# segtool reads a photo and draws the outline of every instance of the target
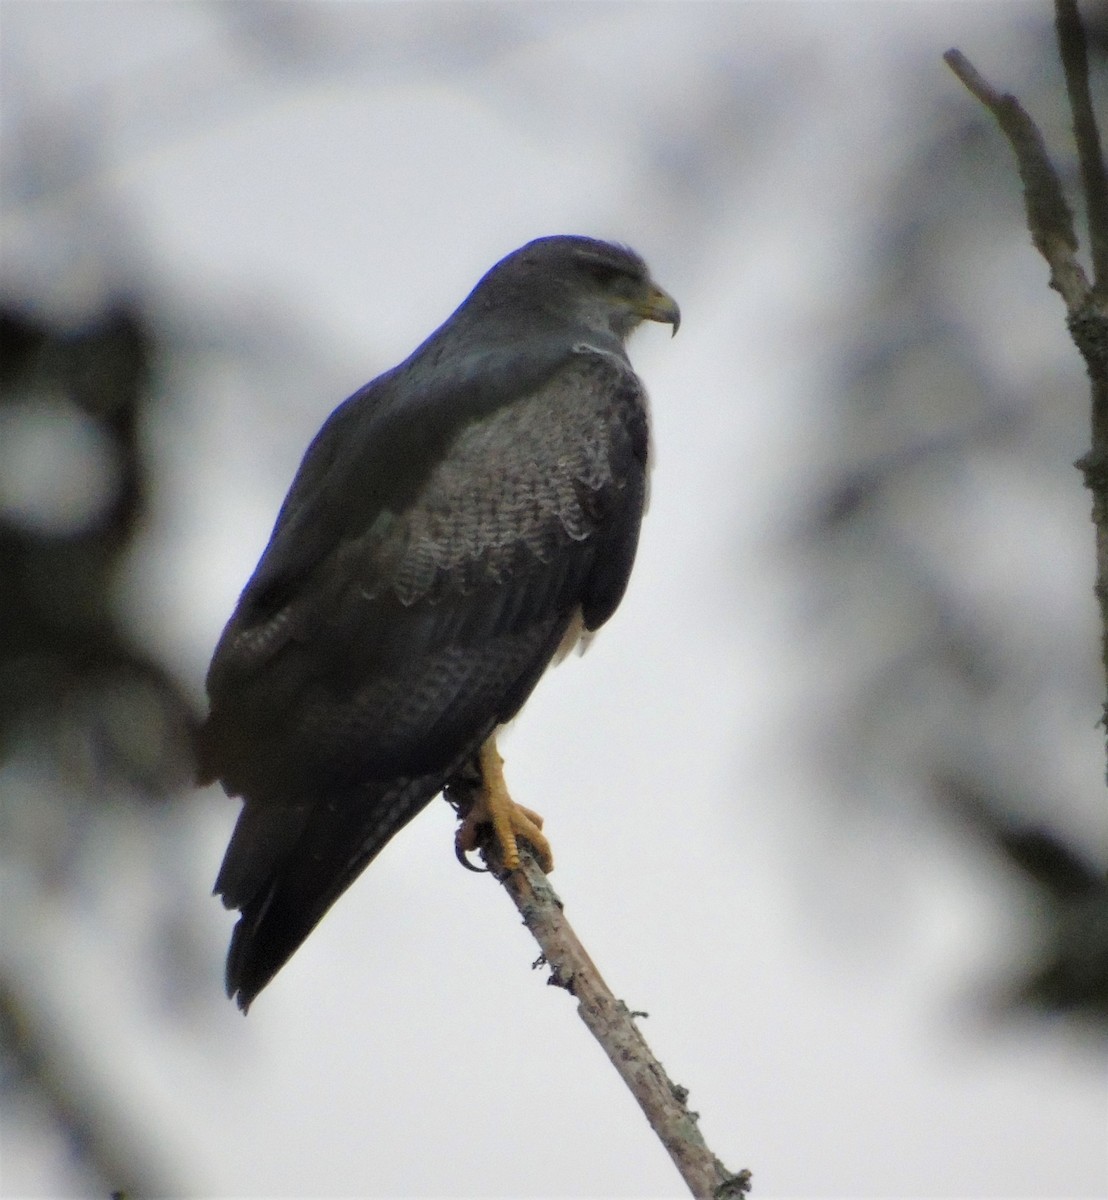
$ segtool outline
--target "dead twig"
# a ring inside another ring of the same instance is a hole
[[[649,1047],[626,1004],[615,997],[566,918],[563,904],[528,848],[521,845],[522,863],[520,870],[501,875],[501,882],[542,951],[541,961],[550,968],[550,983],[566,990],[578,1000],[578,1012],[637,1101],[694,1197],[705,1198],[743,1197],[750,1189],[750,1171],[731,1174],[709,1148],[698,1126],[698,1115],[687,1108],[688,1090],[673,1082]],[[492,850],[484,852],[491,869],[495,868]]]
[[[1108,681],[1108,182],[1090,93],[1086,41],[1076,0],[1055,0],[1056,28],[1074,126],[1088,223],[1094,281],[1091,285],[1077,257],[1078,243],[1071,211],[1040,131],[1014,96],[997,91],[957,48],[948,51],[943,58],[962,82],[993,114],[1014,150],[1023,186],[1027,220],[1032,242],[1051,266],[1051,285],[1064,297],[1070,332],[1086,364],[1091,384],[1091,448],[1077,463],[1092,496],[1092,514],[1096,532],[1097,578],[1095,590],[1100,606],[1102,626],[1102,659]],[[1108,707],[1105,703],[1101,720],[1108,728]]]
[[[520,841],[521,866],[516,872],[504,872],[495,838],[489,837],[479,851],[490,873],[498,878],[542,951],[535,965],[546,965],[550,971],[549,984],[562,988],[578,1000],[578,1012],[635,1098],[693,1196],[703,1200],[739,1200],[750,1191],[751,1172],[730,1173],[708,1147],[697,1123],[699,1115],[688,1110],[688,1091],[672,1081],[638,1029],[633,1012],[613,994],[565,916],[564,907],[526,842]],[[461,817],[469,811],[481,783],[477,772],[452,779],[445,795]]]
[[[1072,115],[1088,221],[1091,256],[1096,289],[1103,298],[1108,287],[1108,179],[1090,93],[1087,47],[1084,29],[1075,0],[1056,0],[1056,29]]]
[[[944,61],[965,85],[993,114],[1015,152],[1023,188],[1028,226],[1034,244],[1051,267],[1051,286],[1059,291],[1071,313],[1088,302],[1090,287],[1084,271],[1076,257],[1078,245],[1071,212],[1056,171],[1050,160],[1042,134],[1014,95],[1000,92],[989,83],[959,50],[951,49],[944,54]]]

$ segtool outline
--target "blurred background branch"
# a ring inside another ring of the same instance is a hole
[[[1104,682],[1108,688],[1108,185],[1090,90],[1087,42],[1076,0],[1055,0],[1056,28],[1077,144],[1084,203],[1093,255],[1094,282],[1091,286],[1076,256],[1079,245],[1059,175],[1051,161],[1043,135],[1014,96],[999,93],[957,49],[944,56],[951,69],[995,117],[1015,153],[1023,185],[1027,220],[1033,243],[1051,267],[1051,284],[1065,299],[1070,330],[1087,367],[1091,385],[1091,449],[1078,461],[1092,495],[1097,551],[1097,595],[1100,601]],[[968,819],[988,832],[995,845],[1040,892],[1049,915],[1049,946],[1027,982],[1012,988],[1012,998],[1048,1010],[1080,1013],[1108,1023],[1108,874],[1094,869],[1059,834],[1036,826],[1020,827],[1007,814],[1004,802],[983,790],[950,782],[941,788],[948,801],[959,801]],[[1102,709],[1102,721],[1108,728],[1108,701]]]
[[[76,1173],[89,1182],[90,1194],[105,1196],[118,1192],[135,1200],[178,1194],[172,1171],[158,1160],[156,1131],[135,1126],[135,1108],[125,1093],[113,1106],[97,1084],[93,1083],[82,1059],[81,1048],[68,1045],[46,1018],[41,1001],[16,993],[14,981],[0,975],[0,1046],[3,1052],[3,1086],[9,1097],[19,1088],[29,1091],[65,1143],[66,1152]]]

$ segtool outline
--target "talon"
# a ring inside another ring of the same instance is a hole
[[[488,873],[488,868],[476,866],[468,859],[468,850],[460,845],[456,839],[455,850],[455,855],[460,864],[466,869],[475,873]]]
[[[480,798],[471,805],[465,817],[461,821],[455,836],[455,855],[460,864],[468,870],[477,873],[488,873],[488,868],[475,866],[469,859],[468,855],[479,848],[480,840],[478,832],[479,819],[474,819],[474,814],[481,803]]]
[[[553,870],[553,857],[549,843],[542,831],[543,818],[533,811],[512,801],[503,776],[503,760],[496,747],[494,734],[485,742],[478,755],[482,778],[479,794],[458,829],[455,842],[456,857],[469,869],[476,870],[465,858],[466,852],[476,849],[480,845],[479,825],[491,825],[505,870],[510,872],[519,869],[520,859],[516,838],[522,838],[530,844],[544,872]]]

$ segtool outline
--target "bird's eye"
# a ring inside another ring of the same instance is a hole
[[[620,268],[604,262],[596,261],[586,261],[585,268],[588,274],[602,287],[606,289],[613,287],[620,278],[626,276],[626,272]]]

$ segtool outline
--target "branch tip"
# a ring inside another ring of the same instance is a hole
[[[1027,222],[1033,243],[1051,268],[1051,286],[1060,293],[1071,313],[1087,304],[1090,296],[1089,282],[1076,258],[1078,244],[1071,211],[1041,132],[1015,96],[996,89],[958,49],[950,49],[942,57],[963,84],[992,113],[1015,153],[1023,188]]]
[[[564,915],[564,906],[527,845],[521,845],[521,867],[508,875],[498,870],[495,846],[490,842],[481,852],[491,872],[512,899],[542,952],[534,965],[550,966],[549,984],[563,988],[578,1000],[578,1013],[635,1098],[693,1196],[705,1200],[735,1200],[750,1191],[750,1171],[731,1174],[709,1148],[698,1127],[696,1116],[687,1108],[688,1090],[670,1080],[633,1019],[646,1014],[634,1012],[613,994]]]

